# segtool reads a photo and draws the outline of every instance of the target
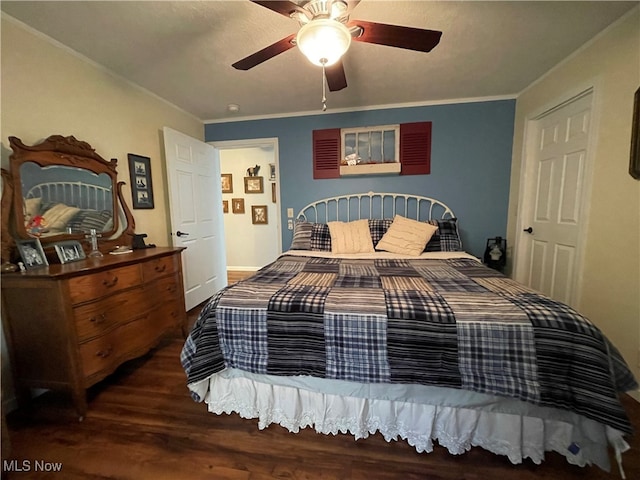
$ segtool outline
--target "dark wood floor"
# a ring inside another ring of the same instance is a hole
[[[264,480],[269,479],[376,480],[401,479],[464,480],[497,479],[523,480],[542,479],[601,479],[620,478],[616,468],[610,475],[596,467],[581,468],[568,465],[563,457],[551,453],[540,467],[528,462],[514,467],[507,459],[476,448],[462,456],[454,456],[438,446],[432,454],[419,454],[404,441],[386,443],[379,434],[357,442],[349,435],[326,436],[307,429],[294,435],[277,425],[258,431],[256,420],[244,419],[235,414],[218,416],[207,412],[204,404],[193,402],[188,395],[179,359],[182,340],[178,335],[168,339],[148,355],[123,365],[113,376],[90,390],[89,414],[79,423],[67,397],[48,393],[36,399],[30,412],[16,411],[7,416],[11,450],[8,457],[30,470],[6,475],[8,479],[107,479],[158,480],[167,479]],[[637,435],[631,439],[632,450],[622,455],[627,479],[640,479],[640,442]],[[640,431],[640,405],[625,395],[624,402],[632,418],[636,431]],[[62,473],[36,472],[36,461],[62,464]],[[4,459],[8,444],[2,444]]]

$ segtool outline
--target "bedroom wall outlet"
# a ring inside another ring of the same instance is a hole
[[[293,220],[289,219],[288,222],[287,226],[288,230],[293,230]]]
[[[292,218],[294,217],[294,213],[293,208],[287,208],[287,216],[288,218]]]

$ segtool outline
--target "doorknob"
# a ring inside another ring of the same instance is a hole
[[[529,227],[523,230],[523,231],[528,233],[531,234],[533,233],[533,231],[532,227]]]
[[[182,231],[177,231],[176,235],[179,237],[186,236],[190,235],[188,234],[190,233],[180,232]]]

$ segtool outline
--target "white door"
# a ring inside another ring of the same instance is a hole
[[[220,180],[220,167],[216,151],[212,146],[164,126],[164,140],[168,179],[171,223],[171,236],[173,245],[187,247],[182,256],[183,262],[186,310],[190,310],[206,300],[227,284],[225,243]]]
[[[557,300],[573,305],[577,302],[578,277],[581,258],[581,242],[585,213],[585,174],[588,154],[591,115],[592,93],[583,95],[552,110],[529,124],[525,173],[527,180],[525,186],[525,195],[522,202],[518,262],[516,266],[516,279],[529,286]]]

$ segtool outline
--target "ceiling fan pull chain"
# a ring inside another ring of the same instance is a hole
[[[322,102],[323,106],[322,111],[326,111],[327,108],[326,103],[326,78],[325,67],[326,61],[322,63]]]

